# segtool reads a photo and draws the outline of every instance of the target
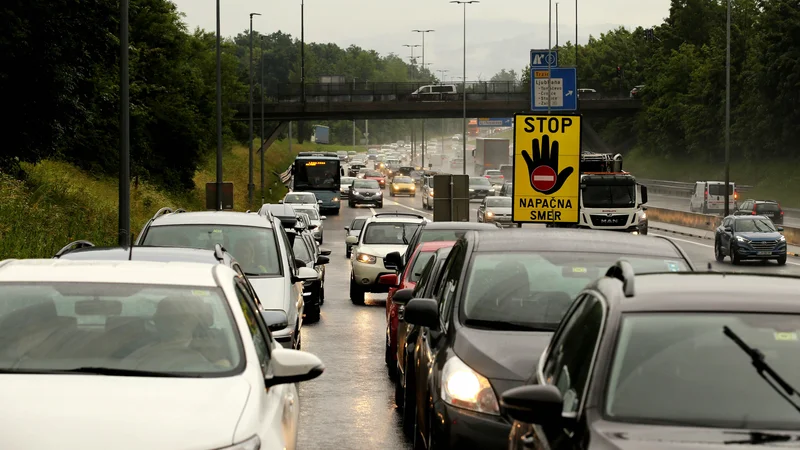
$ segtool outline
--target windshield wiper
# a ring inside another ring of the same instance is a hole
[[[751,359],[752,364],[760,377],[764,379],[777,393],[794,407],[800,413],[800,405],[793,401],[790,397],[799,393],[787,382],[766,362],[764,354],[759,350],[749,346],[734,332],[727,326],[723,326],[723,333],[745,352]],[[774,382],[765,376],[765,373],[771,377]]]
[[[164,372],[141,370],[112,368],[106,367],[96,367],[86,366],[70,369],[24,369],[2,370],[5,373],[51,374],[88,374],[112,376],[149,377],[178,378],[197,378],[197,375],[191,375],[177,374],[169,372]]]
[[[556,327],[547,327],[537,326],[520,322],[477,319],[466,319],[465,325],[470,326],[500,330],[517,331],[527,331],[550,332],[554,331]]]
[[[725,432],[728,434],[739,434],[749,437],[746,439],[725,441],[722,443],[728,445],[737,444],[743,444],[758,445],[779,442],[787,442],[800,440],[799,438],[789,435],[769,433],[757,432]]]
[[[409,243],[406,236],[406,228],[404,225],[402,228],[402,235],[403,243],[404,245],[408,245]]]

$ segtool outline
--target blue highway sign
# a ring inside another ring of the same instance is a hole
[[[530,68],[547,68],[548,66],[554,68],[558,67],[558,51],[542,50],[531,50],[530,57]]]
[[[554,68],[550,70],[538,68],[531,68],[531,80],[532,84],[531,93],[531,110],[536,111],[548,111],[548,106],[551,111],[573,111],[577,110],[577,93],[576,72],[576,68]]]
[[[478,127],[511,127],[513,124],[513,118],[478,118]]]

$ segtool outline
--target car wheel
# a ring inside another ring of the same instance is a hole
[[[722,262],[724,260],[725,256],[723,252],[722,251],[721,246],[719,240],[715,240],[714,250],[715,258],[718,262]]]
[[[365,301],[365,293],[363,289],[351,278],[350,287],[350,294],[351,302],[356,305],[364,305]]]
[[[345,255],[346,259],[350,259],[351,257],[351,249],[348,247],[347,246]]]
[[[787,261],[787,256],[785,253],[784,255],[778,258],[777,260],[777,264],[783,266],[781,265],[785,265]]]
[[[729,249],[729,256],[731,257],[731,261],[733,265],[739,265],[741,261],[740,257],[735,253],[734,248],[732,243],[731,242]]]
[[[355,206],[354,202],[350,201],[349,203],[348,201],[348,205],[350,208],[354,208]]]
[[[321,244],[322,246],[324,238],[324,234],[321,234],[318,242],[320,246]]]
[[[383,203],[381,200],[381,202],[377,204],[377,208],[380,209],[384,208],[383,207]]]
[[[305,322],[310,323],[317,323],[320,319],[320,305],[313,305],[308,308],[305,313]]]

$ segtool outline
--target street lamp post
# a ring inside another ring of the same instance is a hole
[[[414,59],[414,48],[421,47],[421,45],[417,44],[415,45],[405,44],[402,46],[410,48],[411,52],[411,54],[410,59],[411,63],[415,65],[416,63]]]
[[[356,149],[356,120],[354,119],[352,123],[352,150],[355,151]],[[355,92],[356,87],[356,83],[357,77],[353,77],[353,92]],[[351,96],[351,101],[352,99],[352,94]]]
[[[254,169],[254,142],[253,95],[253,22],[253,17],[262,15],[258,13],[250,13],[250,43],[249,66],[249,157],[248,180],[248,206],[252,207],[253,203],[254,191],[253,175]]]
[[[462,157],[463,165],[462,163],[463,174],[466,174],[466,156],[467,134],[466,98],[467,97],[466,88],[466,6],[470,4],[481,3],[477,0],[459,1],[452,0],[450,3],[463,5],[463,76],[462,85],[463,107],[463,111],[462,152]]]
[[[217,124],[217,144],[216,167],[216,205],[218,211],[223,209],[222,189],[223,181],[223,141],[222,118],[222,82],[221,59],[221,27],[220,20],[221,16],[220,5],[220,0],[216,0],[216,102]]]
[[[265,201],[264,189],[265,179],[265,171],[264,164],[266,147],[265,149],[265,128],[264,109],[265,91],[264,68],[264,43],[266,36],[261,35],[261,51],[260,58],[261,80],[261,141],[260,164],[260,180],[261,204],[263,205]]]
[[[727,0],[727,21],[726,66],[726,92],[725,115],[725,186],[726,198],[724,208],[724,217],[728,216],[730,212],[729,203],[729,197],[733,194],[730,190],[730,103],[731,83],[730,79],[731,59],[731,0]]]
[[[431,32],[435,32],[435,30],[429,29],[425,29],[423,30],[412,30],[412,32],[421,33],[422,37],[422,64],[421,69],[424,70],[426,66],[425,61],[425,35]],[[422,147],[422,151],[421,162],[424,170],[425,164],[425,152],[427,145],[425,138],[425,120],[423,117],[422,122],[421,135]]]
[[[127,247],[131,244],[130,239],[130,138],[129,79],[129,0],[121,0],[120,5],[120,115],[120,166],[118,196],[118,244],[123,247]]]
[[[444,147],[445,133],[445,120],[443,117],[441,120],[441,147],[442,145],[441,151],[443,155],[445,151]],[[445,80],[445,74],[450,71],[447,69],[438,69],[437,71],[440,75],[440,81],[439,79],[440,84],[443,84]]]

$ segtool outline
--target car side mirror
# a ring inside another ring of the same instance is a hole
[[[320,255],[326,256],[330,256],[332,252],[330,249],[320,248],[319,251]]]
[[[345,226],[344,229],[344,230],[349,231],[350,231],[350,227],[349,226]]]
[[[308,266],[306,264],[303,260],[295,258],[295,265],[299,268],[303,268]]]
[[[403,267],[403,262],[402,257],[399,252],[395,251],[387,254],[384,258],[384,266],[388,269],[397,271],[401,271]]]
[[[285,202],[283,200],[279,200],[278,202],[279,204],[283,204]]]
[[[301,282],[313,280],[319,278],[319,274],[313,269],[306,267],[299,267],[297,273],[297,274],[292,281],[295,282]]]
[[[296,383],[313,379],[321,375],[325,371],[325,366],[317,356],[303,351],[280,348],[272,351],[270,357],[270,362],[271,374],[265,378],[265,384],[267,388],[275,385]]]
[[[409,301],[405,307],[404,318],[406,322],[414,325],[426,327],[437,332],[440,327],[440,322],[438,312],[438,302],[434,299],[418,298],[414,298]]]
[[[320,216],[320,220],[325,220],[328,218],[325,216]]]
[[[724,226],[724,231],[729,233],[733,231],[732,228],[733,227],[726,226],[725,228]]]
[[[378,282],[383,285],[393,286],[397,286],[399,283],[398,276],[395,274],[386,274],[381,276],[380,275]]]
[[[358,244],[358,237],[354,236],[347,236],[346,239],[346,244],[349,244],[354,245]]]
[[[327,256],[321,255],[317,257],[316,264],[317,265],[324,265],[329,263],[330,262],[330,258]]]
[[[782,232],[784,231],[784,227],[782,226],[777,226],[776,229],[777,231]]]
[[[402,289],[397,291],[396,291],[392,297],[392,301],[396,304],[401,305],[407,305],[409,301],[411,301],[413,297],[413,289]]]
[[[317,203],[321,205],[322,203],[323,205],[323,201],[322,200],[318,200]]]
[[[270,331],[276,331],[284,329],[288,326],[288,317],[285,311],[281,310],[275,310],[269,309],[268,310],[264,310],[260,311],[262,318]]]
[[[554,385],[526,385],[505,391],[501,396],[500,403],[502,413],[517,421],[529,424],[552,425],[559,423],[562,419],[563,401],[560,391]]]

